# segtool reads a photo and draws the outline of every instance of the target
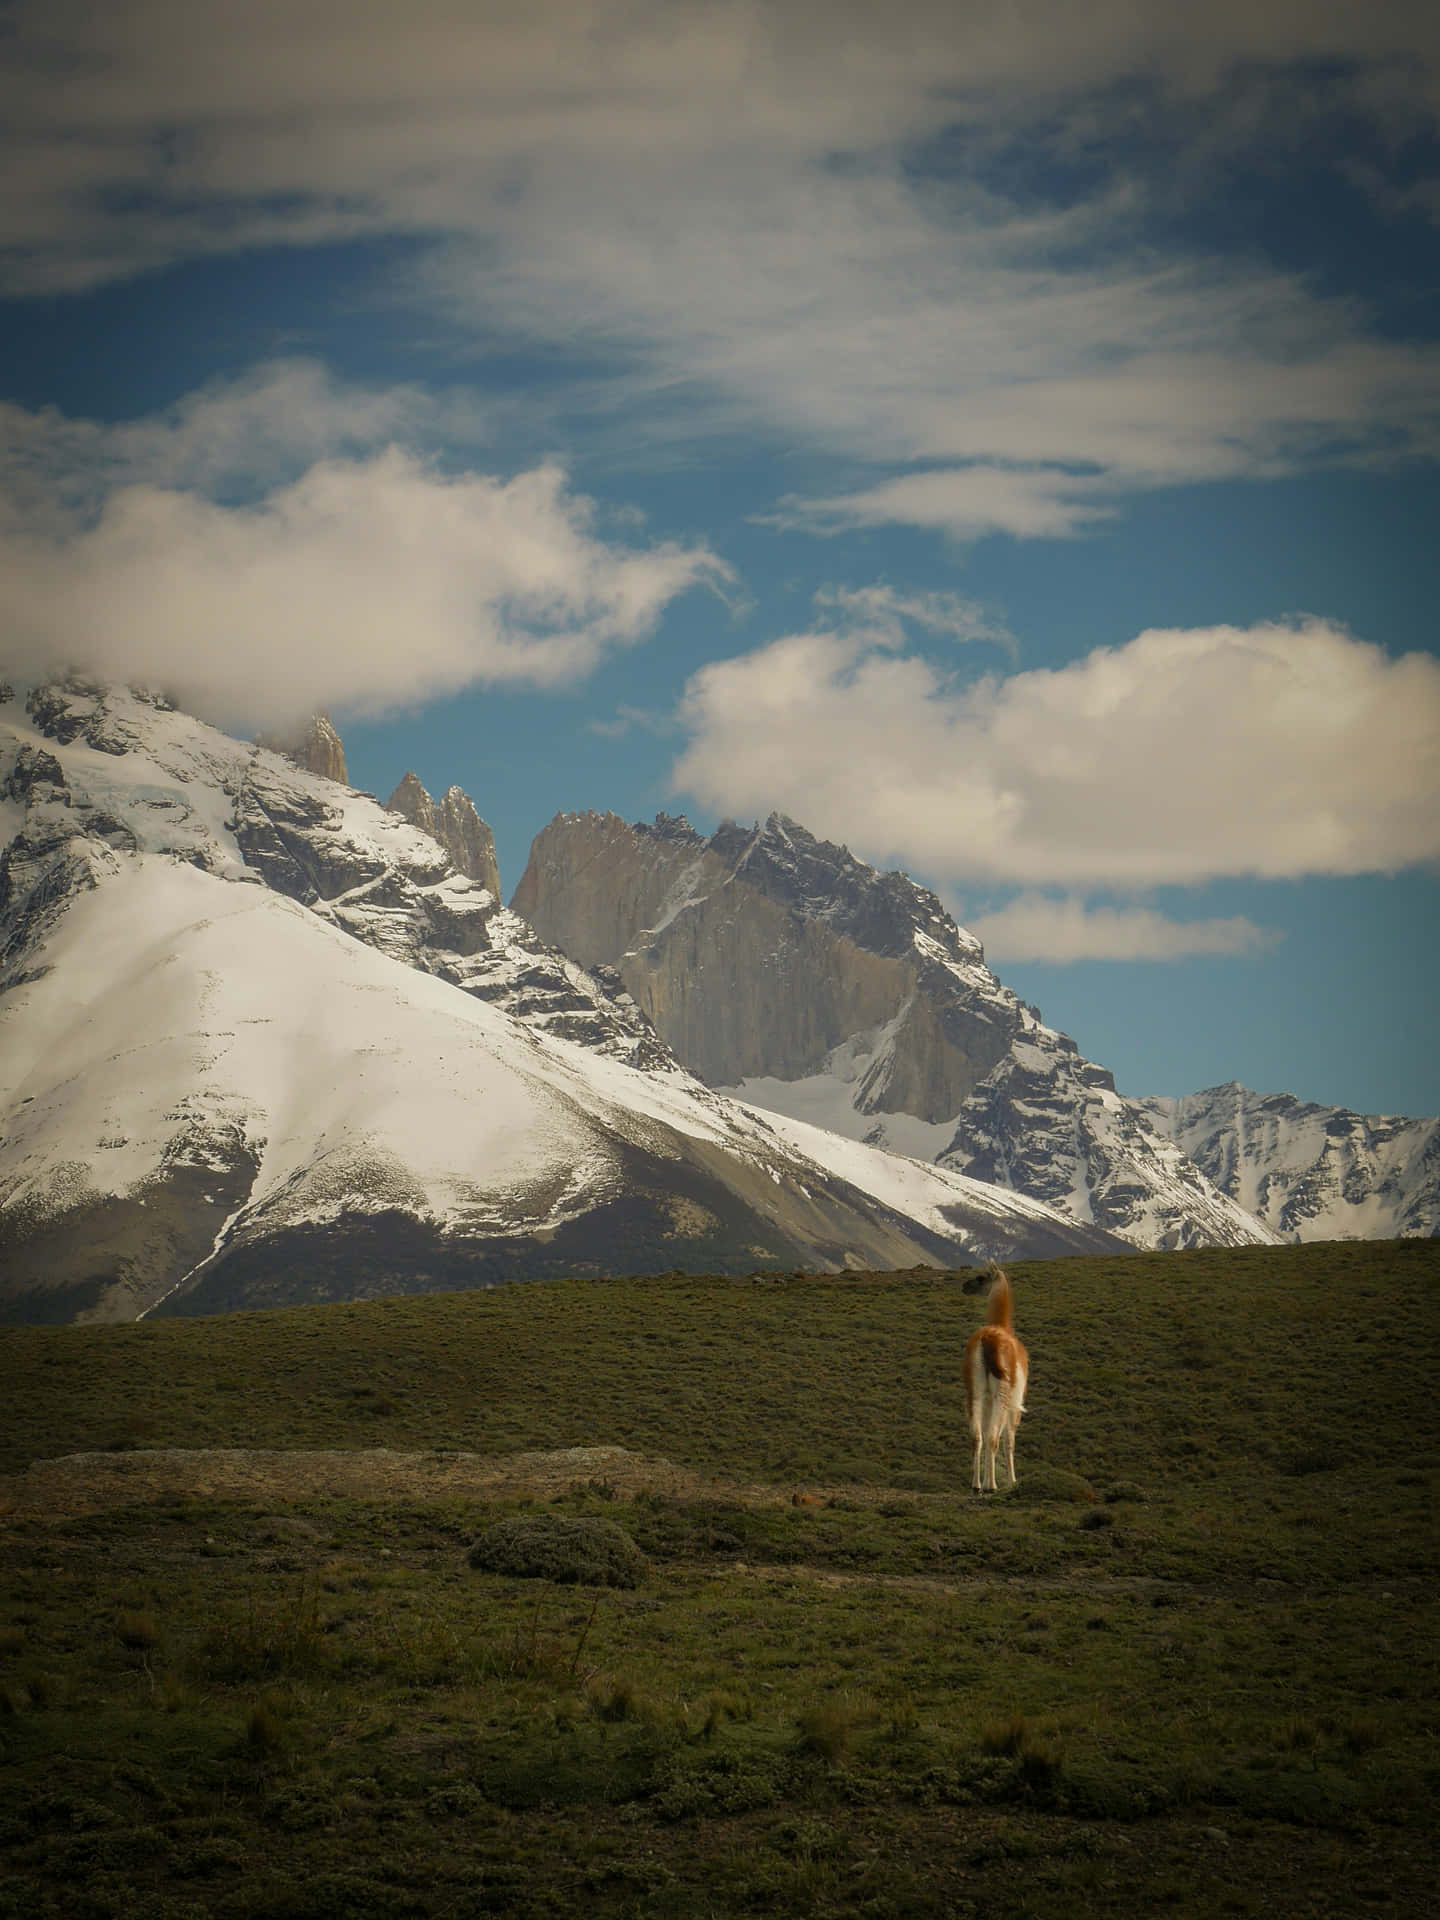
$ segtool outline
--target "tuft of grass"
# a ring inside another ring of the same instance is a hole
[[[133,1651],[145,1651],[153,1648],[158,1644],[159,1634],[154,1615],[148,1611],[127,1611],[120,1615],[116,1624],[116,1634],[122,1646]]]
[[[251,1707],[246,1718],[246,1745],[254,1752],[275,1753],[285,1745],[285,1731],[282,1719],[272,1704],[262,1700]]]
[[[675,1714],[667,1705],[627,1675],[616,1678],[591,1680],[586,1690],[586,1702],[590,1712],[603,1723],[616,1724],[624,1722],[652,1727],[674,1724]]]
[[[1362,1756],[1373,1752],[1383,1744],[1384,1730],[1381,1722],[1374,1714],[1356,1713],[1347,1718],[1341,1731],[1345,1748],[1353,1755]]]
[[[837,1764],[850,1754],[858,1731],[875,1720],[876,1714],[872,1702],[841,1695],[821,1702],[802,1710],[796,1717],[800,1751]]]
[[[1031,1737],[1030,1724],[1023,1714],[1013,1713],[1004,1720],[990,1722],[983,1728],[980,1742],[983,1753],[999,1757],[1014,1757],[1020,1754]]]
[[[229,1684],[269,1680],[277,1676],[313,1673],[328,1666],[330,1656],[320,1611],[318,1581],[303,1573],[292,1595],[264,1605],[252,1599],[243,1618],[220,1621],[206,1633],[192,1661],[200,1679]]]
[[[712,1741],[727,1723],[754,1721],[755,1704],[749,1695],[713,1690],[704,1701],[704,1717],[699,1730],[702,1740]]]

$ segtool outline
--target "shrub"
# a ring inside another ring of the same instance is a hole
[[[619,1525],[600,1519],[547,1514],[514,1516],[491,1527],[473,1543],[468,1557],[471,1567],[515,1577],[549,1579],[560,1583],[633,1588],[643,1579],[647,1563],[635,1541]]]
[[[1095,1499],[1094,1488],[1081,1475],[1067,1469],[1038,1464],[1027,1467],[1022,1460],[1018,1465],[1019,1479],[1010,1496],[1024,1504],[1035,1504],[1056,1501],[1082,1505],[1092,1504]]]

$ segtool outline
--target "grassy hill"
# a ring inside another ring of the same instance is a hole
[[[1033,1372],[1013,1495],[972,1497],[958,1355],[982,1308],[955,1274],[552,1282],[474,1293],[109,1328],[0,1330],[0,1711],[0,1915],[208,1916],[858,1914],[1421,1913],[1433,1896],[1440,1419],[1440,1247],[1410,1241],[1069,1260],[1010,1269]],[[25,1468],[89,1450],[138,1468],[158,1449],[383,1449],[416,1455],[415,1474],[455,1457],[609,1445],[686,1470],[647,1484],[580,1468],[486,1497],[400,1491],[394,1471],[342,1498],[255,1460],[247,1498],[132,1491],[94,1467],[92,1511],[44,1512]],[[623,1529],[649,1561],[636,1588],[590,1587],[471,1567],[467,1547],[497,1521],[605,1520]]]

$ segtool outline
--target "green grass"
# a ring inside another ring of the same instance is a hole
[[[468,1447],[488,1452],[609,1442],[663,1455],[725,1481],[707,1498],[622,1497],[596,1484],[537,1501],[167,1502],[60,1520],[14,1511],[0,1522],[0,1916],[192,1916],[725,1915],[1420,1914],[1434,1894],[1437,1700],[1440,1248],[1388,1243],[1050,1263],[1011,1270],[1033,1373],[1015,1496],[973,1498],[956,1363],[979,1302],[935,1276],[592,1282],[110,1329],[0,1332],[4,1465],[107,1446]],[[471,1568],[469,1546],[500,1521],[548,1516],[618,1525],[649,1562],[635,1589],[565,1585]],[[830,1489],[815,1506],[750,1500],[745,1481]]]

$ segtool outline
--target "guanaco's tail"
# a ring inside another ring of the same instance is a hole
[[[994,1268],[994,1282],[988,1297],[986,1325],[1003,1329],[1008,1332],[1013,1332],[1013,1303],[1010,1283],[1004,1271]]]

